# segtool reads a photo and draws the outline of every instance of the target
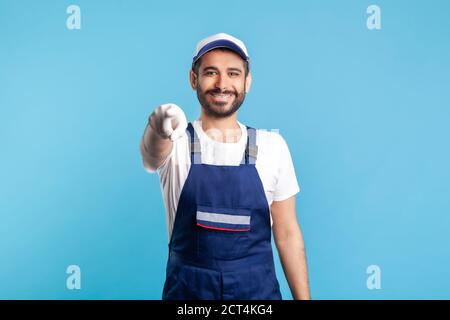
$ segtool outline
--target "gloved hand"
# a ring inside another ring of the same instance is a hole
[[[156,108],[150,116],[149,119],[149,124],[156,133],[163,138],[168,139],[174,141],[181,137],[184,133],[187,127],[187,121],[184,113],[182,109],[177,105],[172,103],[167,103],[169,104],[164,104]]]

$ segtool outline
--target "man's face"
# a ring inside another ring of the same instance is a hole
[[[238,54],[228,50],[223,50],[217,49],[209,52],[202,56],[199,68],[198,75],[191,71],[191,85],[197,92],[197,96],[203,109],[207,114],[216,118],[222,118],[230,116],[236,112],[244,101],[245,95],[250,86],[251,80],[251,75],[245,76],[245,69],[244,62]]]

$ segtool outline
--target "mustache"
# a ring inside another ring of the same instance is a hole
[[[210,89],[212,90],[208,90],[204,93],[209,94],[207,93],[214,94],[232,94],[236,96],[237,96],[237,92],[236,91],[232,91],[228,90],[223,91],[219,89]]]

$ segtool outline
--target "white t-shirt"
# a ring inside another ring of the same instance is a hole
[[[290,153],[287,144],[279,133],[271,131],[257,130],[257,137],[258,153],[255,165],[263,185],[269,208],[273,201],[282,201],[294,195],[300,191]],[[171,236],[178,203],[183,186],[187,178],[191,163],[189,147],[189,140],[186,132],[182,137],[175,141],[171,153],[157,170],[159,177],[166,213],[169,241]],[[214,165],[240,165],[244,153],[247,140],[247,128],[238,121],[242,133],[239,141],[235,143],[218,142],[210,138],[203,130],[199,119],[192,122],[200,142],[202,158],[202,163]],[[147,169],[148,173],[152,171]]]

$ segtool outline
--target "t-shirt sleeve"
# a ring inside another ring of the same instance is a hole
[[[285,200],[294,195],[298,193],[300,190],[290,152],[287,143],[281,135],[277,134],[279,142],[279,157],[278,166],[277,173],[278,171],[277,180],[273,200],[276,201],[280,201]]]
[[[188,150],[187,136],[185,135],[175,141],[171,152],[169,155],[157,170],[160,180],[160,184],[166,213],[168,232],[168,239],[170,240],[171,233],[173,228],[178,203],[182,188],[183,185],[187,177],[189,171],[190,161]]]
[[[171,161],[173,161],[174,156],[175,158],[177,147],[177,142],[179,141],[174,141],[171,151],[167,156],[165,159],[155,171],[161,176],[166,174],[168,170],[167,170],[170,165]]]
[[[180,174],[180,170],[183,174],[186,170],[186,165],[188,165],[187,161],[189,160],[187,138],[186,134],[173,142],[172,150],[160,166],[156,170],[162,181],[172,180],[178,178]]]

